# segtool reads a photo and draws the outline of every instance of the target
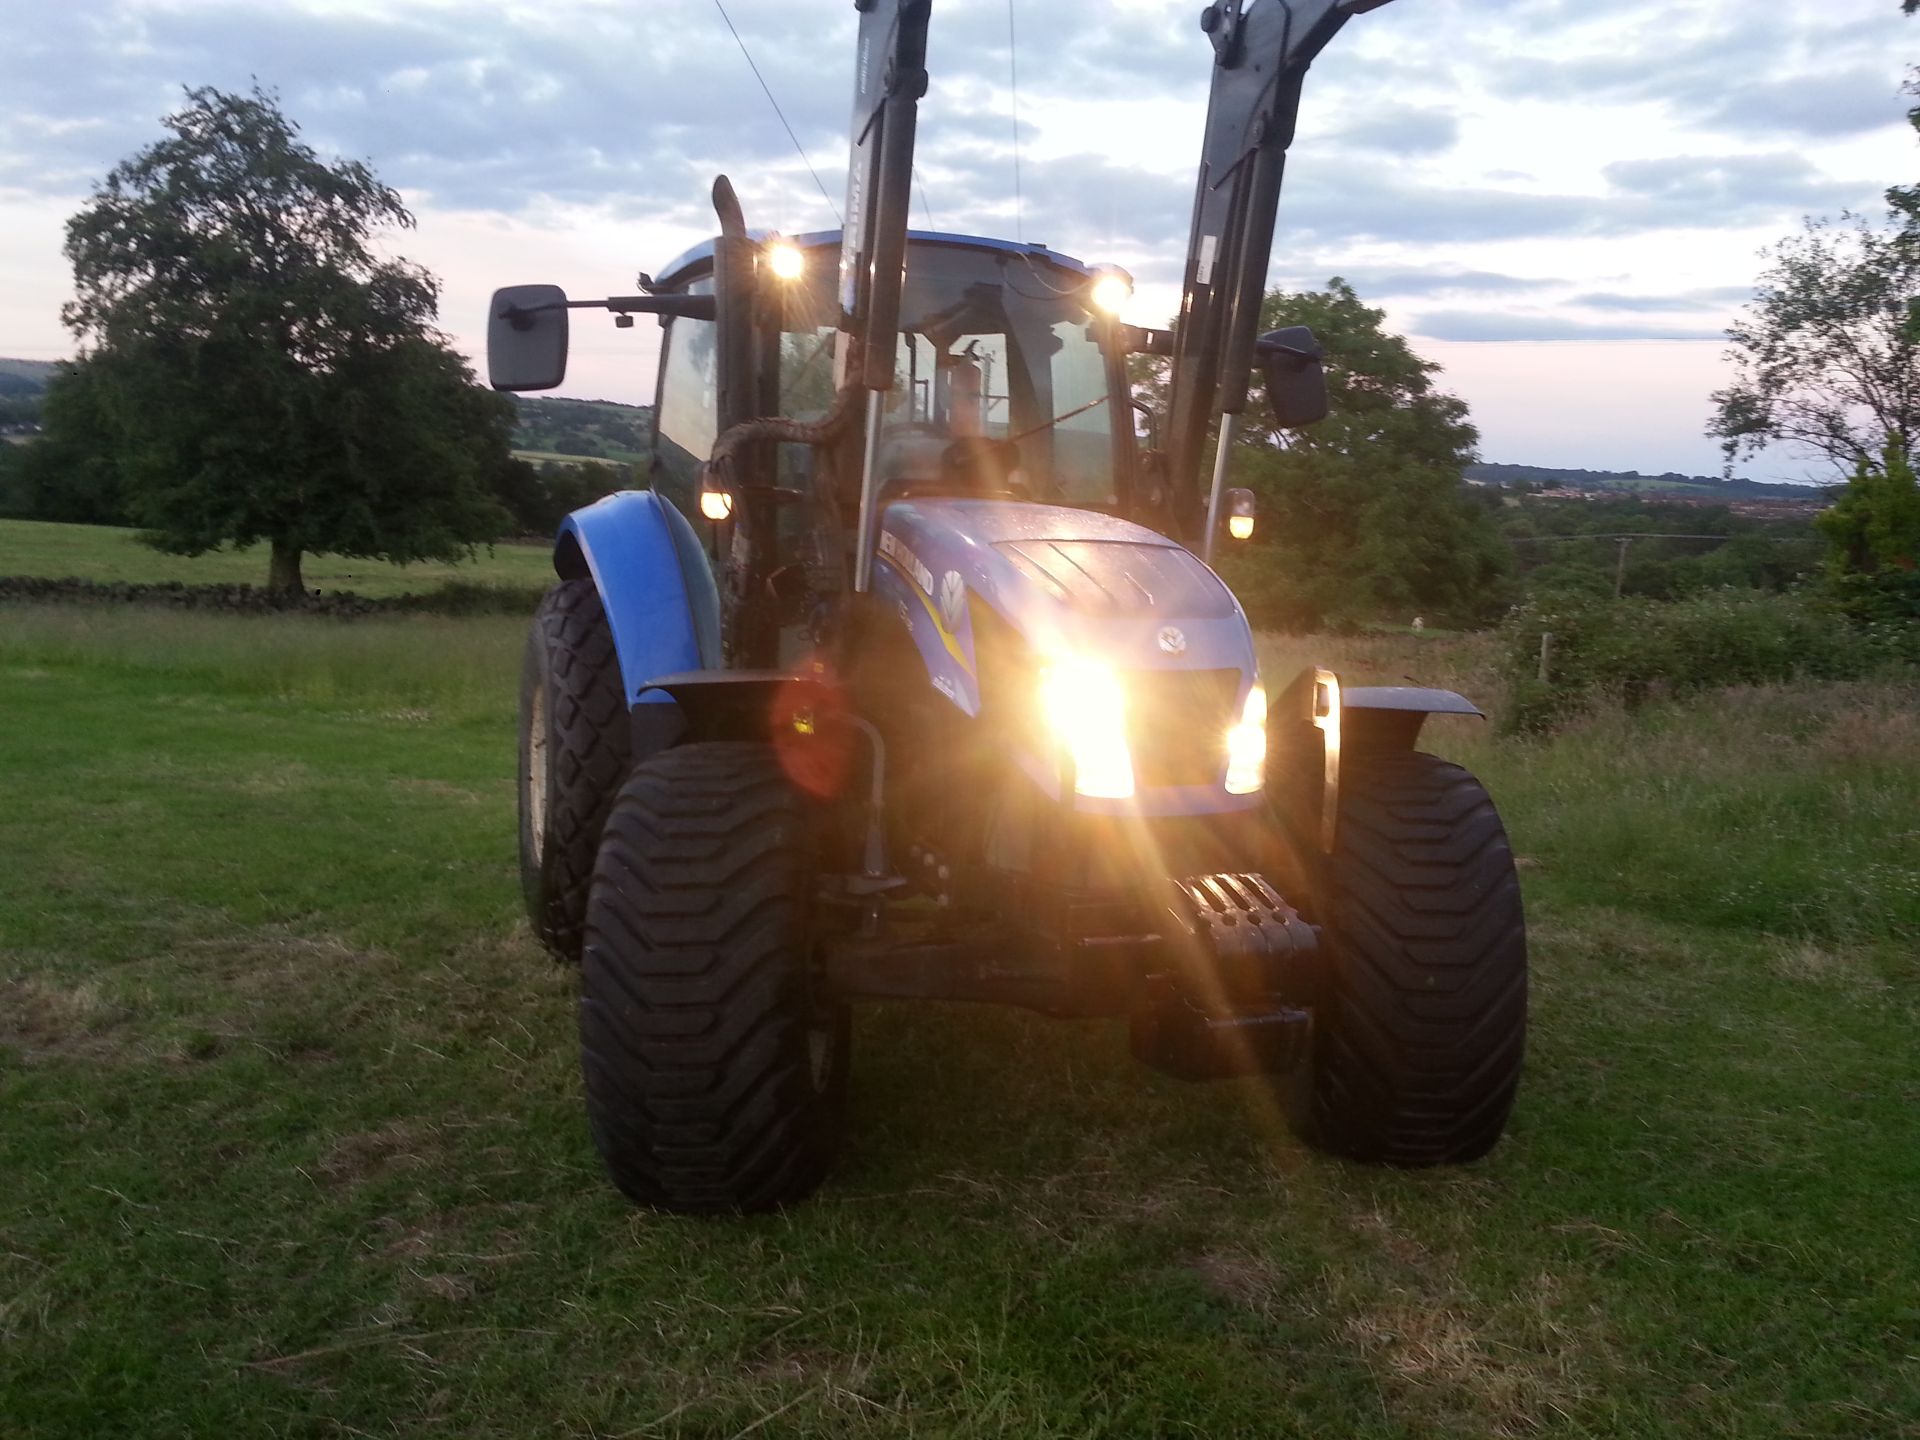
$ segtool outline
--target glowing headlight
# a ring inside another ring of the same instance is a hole
[[[805,260],[803,252],[790,242],[783,240],[773,240],[764,249],[769,268],[774,276],[782,281],[791,281],[799,278],[805,271]]]
[[[1096,308],[1109,315],[1118,314],[1132,298],[1134,281],[1128,272],[1116,266],[1103,266],[1097,268],[1089,297]]]
[[[699,504],[703,516],[709,520],[717,522],[727,519],[731,514],[733,503],[732,495],[724,491],[704,490],[699,495]]]
[[[1230,727],[1227,733],[1228,764],[1225,787],[1231,794],[1250,794],[1263,788],[1267,745],[1266,717],[1267,701],[1263,687],[1256,683],[1247,696],[1239,722]]]
[[[1079,794],[1093,798],[1126,799],[1134,794],[1135,784],[1126,732],[1126,706],[1124,689],[1110,668],[1080,657],[1062,657],[1049,664],[1040,681],[1041,709],[1049,726],[1070,755],[1075,769],[1075,789]]]

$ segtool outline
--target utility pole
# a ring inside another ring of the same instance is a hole
[[[1631,536],[1623,536],[1618,539],[1618,552],[1614,582],[1613,595],[1616,600],[1622,597],[1625,569],[1628,551],[1632,541]]]

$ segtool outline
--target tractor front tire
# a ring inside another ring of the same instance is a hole
[[[602,826],[629,761],[631,746],[628,714],[613,637],[593,580],[567,580],[550,589],[536,610],[525,651],[520,698],[519,755],[519,849],[523,891],[534,933],[556,958],[569,963],[579,960],[584,916]]]
[[[1406,751],[1352,755],[1343,769],[1335,849],[1326,859],[1321,915],[1327,962],[1308,1073],[1299,1078],[1292,1109],[1297,1130],[1319,1147],[1360,1160],[1414,1167],[1462,1162],[1486,1155],[1502,1134],[1516,1096],[1524,1048],[1527,996],[1526,936],[1520,891],[1506,834],[1489,796],[1469,771],[1424,753]]]
[[[580,1029],[587,1110],[593,1140],[613,1181],[631,1200],[656,1208],[695,1215],[766,1210],[803,1198],[826,1176],[838,1147],[848,1068],[848,1009],[821,992],[809,922],[813,887],[812,840],[802,799],[767,744],[711,741],[665,750],[634,767],[606,822],[587,913],[581,978]]]

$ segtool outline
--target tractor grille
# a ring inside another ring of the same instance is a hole
[[[1136,671],[1126,675],[1129,738],[1138,787],[1221,784],[1226,763],[1226,738],[1241,677],[1237,669],[1185,671]]]

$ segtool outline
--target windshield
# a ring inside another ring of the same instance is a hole
[[[1051,264],[1018,254],[920,243],[909,245],[893,391],[888,392],[881,458],[884,480],[938,480],[950,448],[962,441],[1010,442],[1011,450],[1000,447],[1007,489],[1037,500],[1096,507],[1117,503],[1117,462],[1108,365],[1085,289]],[[835,303],[829,251],[815,250],[804,294],[790,310],[782,346],[782,412],[797,417],[821,411],[831,399]]]

